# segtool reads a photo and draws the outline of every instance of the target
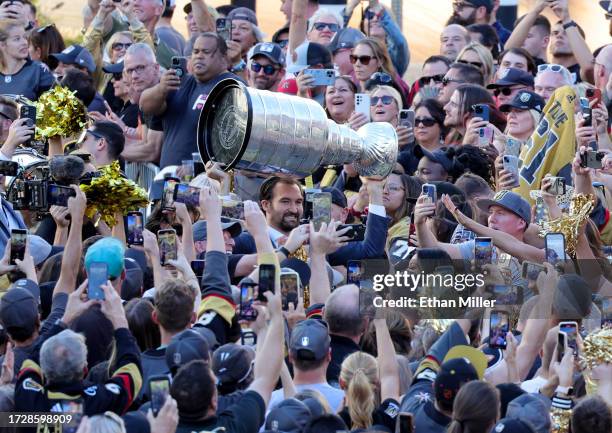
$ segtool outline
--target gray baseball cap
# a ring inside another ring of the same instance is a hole
[[[222,230],[227,230],[233,238],[234,238],[241,234],[242,228],[240,222],[237,220],[225,217],[221,217],[221,224]],[[207,239],[207,225],[206,221],[202,220],[197,222],[193,225],[193,235],[194,241],[203,241]]]
[[[549,413],[550,409],[550,400],[539,394],[523,394],[510,402],[508,406],[506,417],[508,418],[519,419],[528,423],[532,426],[537,433],[546,433],[550,432],[551,426],[551,421]]]
[[[329,353],[330,343],[330,338],[328,328],[326,323],[320,320],[314,319],[307,319],[297,324],[293,330],[291,336],[289,346],[290,351],[294,357],[305,360],[321,360]]]
[[[507,190],[503,190],[496,193],[493,199],[483,199],[478,201],[479,208],[487,212],[491,206],[499,206],[517,215],[521,218],[528,224],[531,222],[531,211],[529,203],[518,194]]]
[[[329,50],[334,54],[341,49],[350,49],[354,48],[357,43],[361,40],[365,38],[365,35],[357,29],[348,27],[340,30],[335,34],[328,46]]]

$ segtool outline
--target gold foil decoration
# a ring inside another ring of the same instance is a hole
[[[579,228],[588,217],[595,204],[595,198],[591,195],[579,194],[572,197],[570,201],[569,212],[554,220],[543,222],[541,230],[539,234],[542,237],[549,233],[563,233],[565,237],[567,251],[571,256],[575,256],[575,252],[577,244]]]
[[[606,363],[612,363],[612,327],[606,326],[588,335],[584,340],[583,345],[583,349],[580,354],[581,363],[587,368],[592,369],[601,364]]]
[[[54,136],[69,137],[78,134],[86,125],[87,121],[86,108],[80,100],[75,96],[76,92],[72,91],[67,88],[58,85],[41,95],[37,102],[35,103],[37,112],[36,139],[43,140]]]
[[[133,181],[122,176],[118,161],[114,161],[112,164],[104,166],[100,169],[100,176],[92,179],[89,185],[84,184],[80,186],[81,190],[87,195],[87,203],[86,216],[92,218],[98,211],[102,219],[109,227],[115,226],[115,214],[118,213],[124,214],[129,211],[145,207],[149,204],[148,196],[147,192]]]
[[[568,433],[572,412],[572,410],[566,410],[554,407],[551,408],[552,427],[551,429],[552,433]]]

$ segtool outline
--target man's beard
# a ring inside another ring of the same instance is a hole
[[[289,232],[300,225],[300,216],[298,213],[286,212],[281,219],[279,223],[279,226],[283,232]],[[289,216],[294,216],[295,218],[295,222],[285,220]]]
[[[453,13],[446,23],[447,26],[453,24],[457,24],[466,27],[470,25],[475,23],[475,17],[476,11],[474,10],[471,15],[467,18],[464,18],[459,15],[455,13]]]

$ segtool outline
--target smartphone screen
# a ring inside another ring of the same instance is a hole
[[[149,379],[149,387],[151,398],[151,408],[155,417],[159,412],[163,406],[169,394],[170,387],[170,383],[168,377],[157,376]]]
[[[492,348],[498,348],[505,349],[507,346],[507,334],[509,331],[509,315],[504,311],[495,310],[491,312],[490,319],[490,323],[489,346]]]
[[[175,184],[175,190],[174,201],[177,202],[184,203],[191,206],[191,207],[198,208],[199,202],[200,189],[183,183]]]
[[[347,265],[347,284],[354,284],[358,287],[360,287],[360,283],[362,276],[362,265],[361,261],[349,261]]]
[[[522,277],[532,281],[536,281],[540,273],[543,271],[545,272],[546,268],[542,265],[526,261],[522,265]]]
[[[129,212],[126,217],[127,241],[128,245],[143,245],[144,241],[143,238],[144,222],[144,218],[142,212]]]
[[[558,332],[557,351],[557,362],[561,362],[564,356],[565,352],[567,337],[567,335],[563,332]]]
[[[275,265],[269,264],[261,264],[259,267],[259,273],[258,296],[258,300],[263,302],[267,302],[267,298],[263,294],[264,292],[269,291],[274,292],[275,284],[275,272],[276,270]]]
[[[329,224],[331,220],[331,206],[332,202],[331,197],[331,193],[325,192],[315,193],[313,196],[313,216],[312,220],[316,231],[319,231],[322,224],[325,223]]]
[[[11,232],[11,239],[10,262],[11,265],[16,265],[16,260],[23,260],[25,255],[26,244],[27,238],[27,229],[12,229]]]
[[[87,274],[88,274],[88,298],[93,299],[104,300],[104,293],[102,289],[102,285],[107,283],[108,279],[108,273],[107,264],[103,262],[92,262],[89,267]]]
[[[232,20],[225,18],[218,18],[216,21],[216,31],[221,38],[227,41],[231,40],[232,28]]]
[[[547,262],[553,265],[565,261],[566,257],[565,252],[565,239],[563,233],[550,233],[545,236],[546,254],[546,258]]]
[[[76,192],[72,188],[58,185],[54,184],[49,184],[47,192],[47,201],[49,205],[54,205],[58,206],[67,207],[69,197],[76,197]]]
[[[410,413],[399,413],[396,429],[397,433],[413,433],[413,415]]]
[[[492,242],[491,238],[481,237],[477,237],[475,240],[475,257],[476,265],[479,270],[483,265],[492,263]]]
[[[432,184],[423,184],[422,187],[422,194],[428,196],[430,201],[430,203],[435,203],[437,198],[437,196],[436,185]]]
[[[577,334],[578,330],[576,322],[569,321],[567,322],[561,322],[559,325],[559,330],[566,335],[567,341],[567,347],[573,350],[574,355],[578,355]]]
[[[242,284],[240,287],[240,305],[239,314],[241,319],[249,321],[254,321],[257,316],[257,311],[253,308],[254,294],[254,285],[250,284]]]
[[[289,303],[293,303],[295,309],[297,307],[299,296],[299,275],[295,272],[282,272],[280,278],[281,291],[282,305],[283,310],[287,311],[289,308]]]
[[[202,277],[204,272],[205,266],[205,260],[194,260],[192,261],[191,262],[191,268],[197,277],[200,278]]]
[[[160,230],[158,233],[158,242],[160,253],[160,263],[165,266],[169,260],[177,260],[177,253],[176,232],[171,229],[169,230]]]
[[[162,199],[162,208],[166,210],[174,210],[174,194],[176,186],[181,181],[177,178],[165,178]]]

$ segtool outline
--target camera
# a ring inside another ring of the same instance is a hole
[[[558,196],[558,195],[562,195],[566,193],[566,183],[564,178],[562,177],[552,177],[550,187],[548,191],[551,194]]]
[[[606,154],[603,152],[599,152],[592,150],[588,150],[580,155],[581,161],[580,166],[585,167],[597,169],[602,169],[602,161]]]

